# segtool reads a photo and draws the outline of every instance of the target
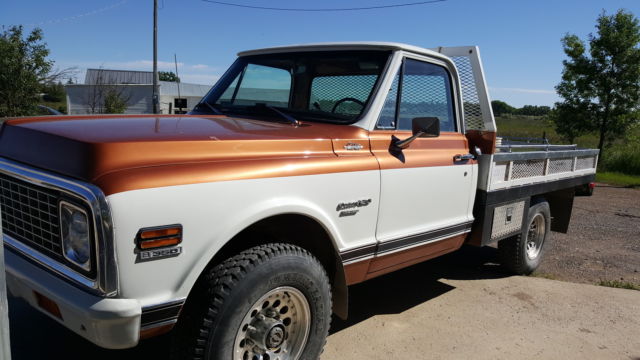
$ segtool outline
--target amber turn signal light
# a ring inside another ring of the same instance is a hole
[[[39,307],[58,319],[63,320],[61,312],[58,306],[54,301],[43,295],[35,291],[34,292],[35,297]]]
[[[181,243],[182,239],[182,225],[167,225],[169,226],[164,226],[140,229],[136,240],[140,249],[144,250],[165,247],[173,246]]]

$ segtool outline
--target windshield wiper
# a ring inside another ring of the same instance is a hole
[[[258,108],[263,107],[264,107],[269,109],[276,113],[289,122],[293,125],[295,126],[299,126],[300,122],[290,115],[276,108],[266,104],[260,103],[258,103],[254,106]]]
[[[204,105],[217,115],[225,115],[225,114],[212,105],[206,101],[201,101],[195,106],[198,107],[201,105]]]

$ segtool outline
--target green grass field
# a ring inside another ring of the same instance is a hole
[[[640,181],[640,127],[636,127],[625,137],[615,141],[605,148],[604,158],[600,158],[598,171],[611,173],[603,177],[603,182],[610,181],[616,181],[618,185],[633,186]],[[565,140],[555,132],[553,124],[544,117],[520,116],[503,116],[496,119],[498,130],[498,136],[509,137],[527,137],[542,138],[543,132],[552,144],[568,144]],[[598,143],[598,134],[588,134],[578,138],[574,141],[579,147],[588,148],[596,148]]]

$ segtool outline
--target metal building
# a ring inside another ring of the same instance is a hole
[[[104,113],[104,102],[105,94],[115,91],[126,103],[125,114],[153,114],[152,90],[153,73],[146,71],[113,70],[105,69],[87,69],[84,84],[72,84],[66,85],[68,114],[72,115],[100,113]],[[160,112],[164,114],[174,114],[191,110],[209,90],[211,86],[198,84],[159,81],[159,90]],[[176,105],[181,106],[180,98],[186,100],[186,107],[178,109]]]

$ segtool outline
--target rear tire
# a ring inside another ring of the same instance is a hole
[[[192,292],[175,329],[172,350],[172,359],[277,360],[318,359],[323,349],[329,329],[332,310],[330,284],[324,269],[317,259],[300,247],[287,244],[276,243],[259,246],[246,250],[210,269]]]
[[[520,275],[530,275],[539,265],[544,252],[544,246],[548,238],[551,224],[550,208],[548,202],[544,201],[540,201],[530,206],[524,229],[522,233],[498,242],[498,254],[503,267],[510,272]]]

